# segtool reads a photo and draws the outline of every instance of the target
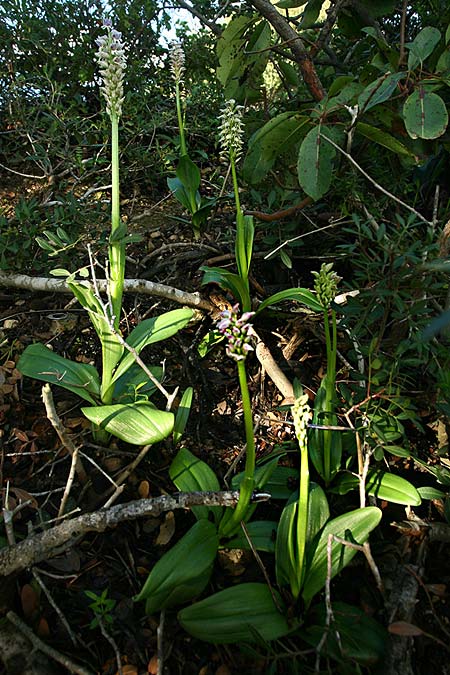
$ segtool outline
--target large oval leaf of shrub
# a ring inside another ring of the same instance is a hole
[[[423,87],[421,87],[412,93],[405,102],[403,109],[403,114],[406,130],[411,138],[435,139],[444,134],[448,124],[448,114],[445,103],[439,95],[433,92],[428,91]]]
[[[306,193],[315,200],[320,199],[328,190],[331,184],[332,176],[333,162],[336,152],[334,148],[323,136],[330,136],[330,129],[324,126],[319,124],[308,132],[303,141],[300,147],[297,167],[299,183]]]
[[[293,630],[297,626],[289,625],[285,617],[286,612],[280,596],[276,594],[278,604],[284,614],[281,614],[275,605],[270,589],[264,584],[258,583],[245,583],[224,590],[180,611],[178,615],[179,622],[186,631],[198,639],[217,644],[268,641],[280,638]]]
[[[141,445],[154,444],[169,436],[172,431],[174,423],[174,413],[158,410],[150,402],[138,402],[140,403],[89,407],[82,408],[83,414],[92,422],[114,436],[128,443],[135,445]]]

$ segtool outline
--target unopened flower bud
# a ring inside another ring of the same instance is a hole
[[[106,34],[100,37],[96,42],[99,48],[96,55],[103,83],[101,90],[107,105],[106,109],[109,116],[113,116],[120,117],[122,110],[122,104],[124,99],[123,92],[123,81],[126,62],[123,42],[121,33],[113,29],[109,20],[104,20],[104,27],[106,30]]]
[[[176,42],[171,45],[170,54],[170,67],[173,75],[176,82],[180,83],[182,80],[183,74],[185,70],[185,55],[181,43]]]
[[[311,416],[311,412],[307,394],[304,394],[296,399],[291,409],[293,418],[296,436],[299,444],[300,450],[306,449],[307,445],[307,434],[308,424]]]
[[[314,286],[318,300],[324,309],[328,309],[336,296],[338,283],[341,279],[332,268],[334,263],[323,263],[319,272],[313,272],[315,279]]]

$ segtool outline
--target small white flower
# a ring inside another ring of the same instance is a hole
[[[221,319],[217,326],[218,330],[222,333],[227,341],[227,345],[226,350],[228,355],[237,361],[244,360],[249,352],[254,350],[249,341],[254,334],[252,326],[247,321],[254,316],[254,312],[246,312],[240,317],[238,316],[239,306],[235,305],[231,310],[224,310],[221,314]]]
[[[232,157],[237,162],[242,154],[244,128],[242,120],[244,107],[235,103],[235,99],[230,99],[225,105],[219,118],[221,122],[219,129],[219,141],[221,148],[221,156],[228,160]]]
[[[123,92],[123,81],[126,62],[124,47],[121,33],[113,29],[109,20],[104,20],[104,27],[106,30],[106,35],[101,36],[96,42],[99,48],[96,55],[103,83],[101,90],[107,105],[106,109],[109,116],[115,116],[120,117],[122,110],[122,104],[124,99]]]
[[[172,73],[176,82],[180,83],[182,80],[183,74],[185,70],[185,55],[181,43],[177,42],[172,43],[170,53],[170,65]]]

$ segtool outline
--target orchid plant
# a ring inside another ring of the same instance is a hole
[[[195,239],[199,238],[202,227],[216,202],[216,198],[205,198],[200,195],[201,174],[199,169],[189,156],[186,142],[185,127],[185,117],[183,108],[182,93],[183,77],[185,70],[185,58],[181,43],[174,43],[171,48],[170,61],[170,66],[175,85],[175,94],[180,143],[180,156],[175,176],[167,179],[168,186],[176,198],[191,215]]]
[[[104,21],[105,33],[97,40],[98,50],[96,55],[102,81],[100,90],[106,102],[106,111],[111,121],[111,225],[106,270],[106,301],[101,296],[95,270],[96,265],[90,254],[91,266],[72,273],[65,270],[54,270],[53,274],[66,277],[67,284],[83,308],[87,311],[101,344],[102,362],[101,376],[93,365],[74,362],[55,353],[45,344],[33,344],[26,348],[19,361],[18,368],[23,374],[64,388],[77,394],[91,405],[81,410],[92,423],[97,441],[106,442],[111,434],[129,443],[140,445],[153,444],[168,436],[174,428],[174,416],[170,409],[173,398],[161,384],[162,368],[148,368],[139,356],[144,347],[168,338],[184,327],[192,317],[192,311],[186,308],[175,310],[142,322],[124,339],[120,327],[125,270],[125,248],[127,237],[126,225],[120,216],[119,158],[119,126],[124,100],[123,83],[126,65],[125,46],[120,32],[113,28],[110,21]],[[157,388],[167,399],[166,411],[159,410],[148,399]]]

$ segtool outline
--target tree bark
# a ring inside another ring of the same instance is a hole
[[[288,22],[268,0],[250,0],[252,5],[266,18],[283,40],[289,43],[289,47],[294,57],[300,68],[303,79],[315,101],[321,101],[324,97],[326,93],[318,76],[313,62],[301,38]]]

